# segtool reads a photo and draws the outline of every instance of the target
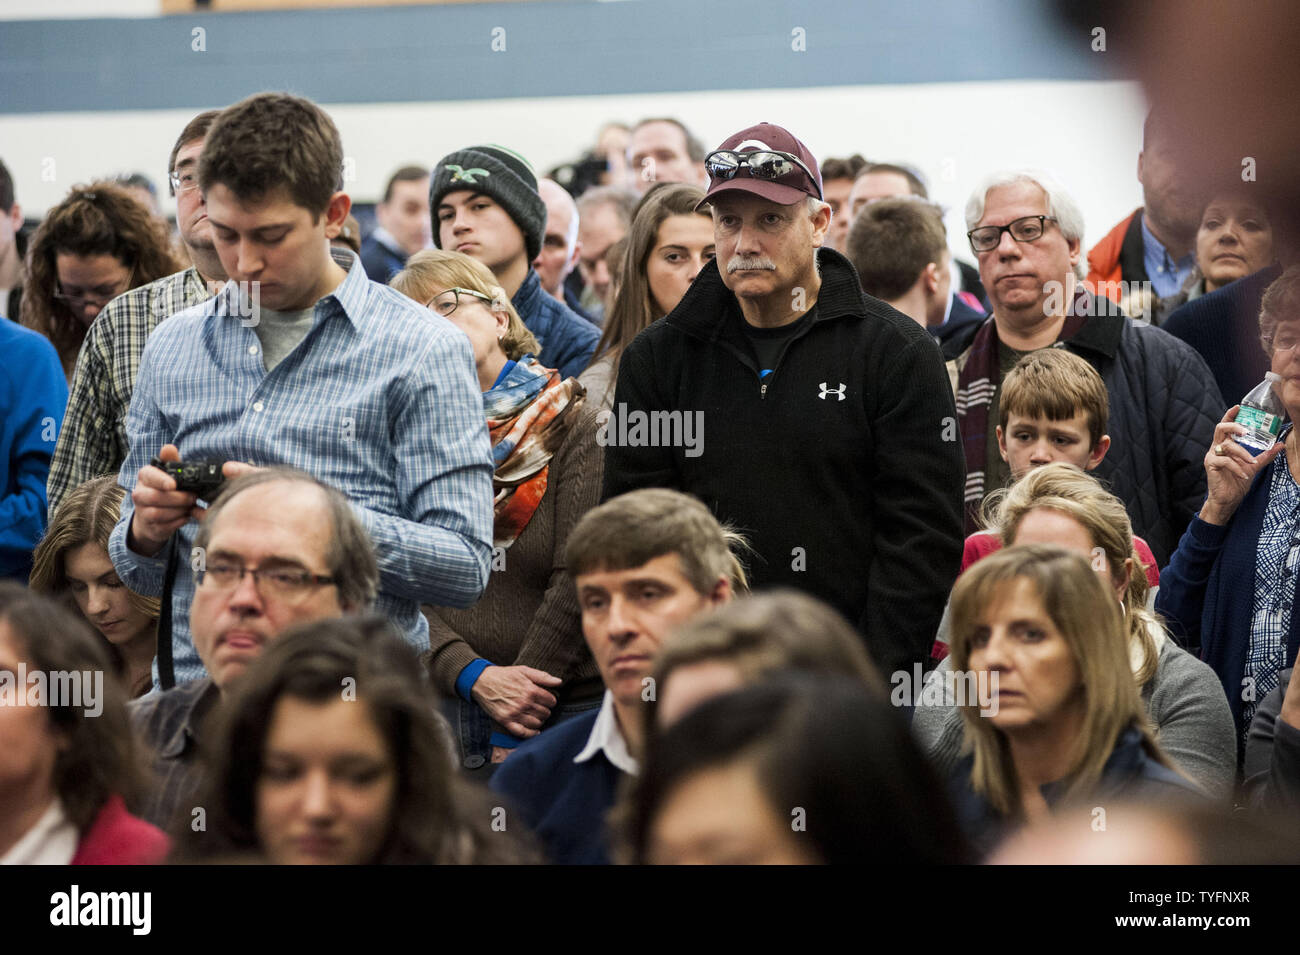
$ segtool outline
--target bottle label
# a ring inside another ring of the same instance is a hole
[[[1281,416],[1270,413],[1262,409],[1246,406],[1242,406],[1239,410],[1235,421],[1247,428],[1277,437],[1281,430],[1282,424]]]

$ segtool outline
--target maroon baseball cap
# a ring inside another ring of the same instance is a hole
[[[740,153],[763,151],[786,153],[796,157],[805,169],[794,163],[792,170],[775,179],[755,177],[747,165],[739,165],[733,177],[723,178],[710,169],[710,185],[704,198],[697,206],[697,211],[718,194],[729,191],[741,191],[750,193],[783,205],[795,204],[808,196],[823,199],[821,176],[816,159],[805,145],[784,128],[768,123],[761,123],[736,133],[723,142],[714,152],[729,151]]]

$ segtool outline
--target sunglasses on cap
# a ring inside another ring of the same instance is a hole
[[[738,152],[730,150],[717,150],[705,157],[705,169],[713,180],[732,180],[743,166],[748,167],[750,176],[757,179],[776,181],[794,172],[796,168],[803,171],[813,185],[817,186],[817,178],[798,157],[788,153],[769,150]],[[818,199],[823,198],[821,188],[817,187]]]

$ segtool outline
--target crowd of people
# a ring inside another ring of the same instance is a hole
[[[1292,614],[1300,549],[1300,335],[1300,235],[1242,180],[1191,181],[1179,170],[1169,115],[1151,111],[1137,164],[1144,204],[1086,250],[1084,210],[1048,172],[992,168],[967,199],[960,256],[911,161],[818,157],[789,128],[762,122],[709,147],[675,118],[607,125],[584,158],[540,176],[517,144],[461,146],[433,163],[395,169],[364,237],[343,187],[341,136],[326,111],[298,95],[262,93],[188,121],[167,157],[176,231],[125,182],[79,184],[25,237],[13,179],[0,163],[0,366],[5,384],[0,468],[0,863],[764,863],[1046,861],[1300,861],[1291,813],[1300,807],[1300,680],[1291,693],[1300,619]],[[1274,442],[1262,452],[1238,443],[1249,427]],[[1267,408],[1238,401],[1267,380]]]

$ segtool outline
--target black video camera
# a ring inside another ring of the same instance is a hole
[[[163,471],[174,479],[178,490],[195,494],[200,499],[211,502],[225,481],[222,471],[224,462],[214,461],[183,462],[163,461],[156,457],[151,460],[151,465]]]

